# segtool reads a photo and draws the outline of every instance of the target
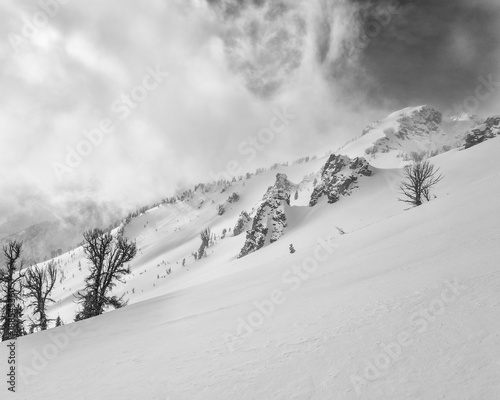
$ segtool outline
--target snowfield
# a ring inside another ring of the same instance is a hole
[[[175,204],[164,204],[136,218],[126,227],[125,235],[136,240],[140,251],[131,264],[133,272],[117,290],[131,299],[128,307],[70,325],[76,308],[72,294],[81,287],[87,269],[81,248],[59,257],[66,279],[56,287],[53,298],[59,300],[49,309],[52,319],[59,314],[68,325],[18,338],[18,399],[76,400],[93,399],[105,400],[152,399],[164,400],[227,399],[500,399],[500,158],[500,138],[495,138],[465,151],[453,150],[432,158],[445,177],[433,191],[437,198],[415,209],[397,200],[401,169],[375,169],[374,176],[362,178],[353,194],[329,205],[323,197],[315,207],[306,207],[313,179],[327,158],[270,171],[229,187],[224,193],[214,192]],[[190,254],[200,246],[199,232],[208,225],[219,237],[223,228],[233,228],[242,209],[251,212],[279,171],[287,174],[291,181],[300,185],[299,200],[293,200],[287,214],[288,226],[282,239],[240,259],[235,259],[245,240],[245,235],[220,239],[208,249],[208,258],[195,262]],[[242,200],[231,205],[222,217],[214,209],[233,192],[238,192]],[[292,242],[297,252],[291,255],[287,249]],[[0,357],[4,361],[7,349],[2,345]]]

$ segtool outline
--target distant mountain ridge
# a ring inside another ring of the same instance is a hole
[[[360,136],[338,149],[337,153],[352,157],[365,157],[372,166],[383,168],[394,168],[399,167],[409,160],[426,156],[433,156],[463,145],[465,137],[471,130],[483,122],[479,117],[470,115],[462,115],[449,117],[444,119],[442,113],[434,108],[426,105],[414,107],[408,107],[390,114],[385,118],[368,125],[362,132]]]
[[[104,229],[116,226],[125,217],[110,204],[101,205],[95,204],[87,205],[79,207],[74,216],[63,217],[42,222],[28,227],[20,231],[0,239],[0,246],[4,246],[9,241],[15,240],[23,242],[23,257],[26,263],[38,263],[53,258],[74,248],[83,240],[82,233],[86,230],[93,227],[100,227]]]

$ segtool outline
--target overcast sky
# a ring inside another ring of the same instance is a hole
[[[397,9],[382,1],[326,0],[150,0],[141,2],[129,0],[57,0],[36,1],[0,0],[0,236],[47,218],[74,212],[75,203],[87,200],[115,203],[124,209],[158,200],[173,193],[177,188],[208,180],[226,170],[228,161],[234,160],[232,168],[242,172],[311,154],[323,154],[359,134],[364,126],[392,111],[412,105],[430,104],[444,111],[474,94],[480,76],[500,81],[499,0],[445,0],[401,1]],[[499,94],[495,92],[480,104],[479,114],[500,113]],[[264,129],[268,143],[252,141]],[[102,136],[94,131],[90,145],[84,131],[101,130]]]

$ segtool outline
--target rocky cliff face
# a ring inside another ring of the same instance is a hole
[[[321,182],[314,188],[309,205],[314,206],[322,196],[327,196],[329,203],[334,203],[338,201],[340,197],[350,194],[355,184],[361,176],[371,176],[373,172],[368,163],[364,158],[359,158],[351,159],[346,156],[332,154],[329,158],[324,167],[321,176]]]
[[[290,205],[290,194],[295,185],[288,180],[286,174],[277,174],[275,184],[269,187],[258,208],[254,217],[251,229],[247,231],[246,241],[238,256],[240,258],[263,247],[268,237],[271,244],[282,236],[287,225],[287,221],[285,211],[285,206]]]

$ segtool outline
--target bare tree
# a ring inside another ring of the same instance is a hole
[[[14,240],[9,242],[3,249],[6,265],[6,271],[0,269],[0,288],[4,295],[0,299],[0,303],[4,304],[1,311],[2,329],[2,342],[22,335],[23,330],[22,323],[22,308],[19,303],[21,300],[22,285],[23,276],[22,271],[23,263],[20,259],[21,255],[22,243]]]
[[[36,265],[32,266],[25,274],[24,286],[27,292],[27,295],[32,298],[32,302],[28,305],[33,309],[33,314],[39,314],[38,321],[34,327],[38,326],[42,330],[47,330],[49,320],[47,316],[46,310],[48,302],[54,302],[54,300],[49,297],[53,289],[57,279],[57,269],[55,264],[52,260],[46,268],[41,268]]]
[[[429,201],[431,188],[444,178],[442,175],[438,174],[439,168],[436,169],[435,166],[426,160],[426,161],[413,162],[412,164],[405,166],[404,171],[405,180],[400,184],[399,188],[404,197],[404,198],[398,200],[420,206],[424,200]]]
[[[83,234],[85,241],[83,246],[86,257],[90,262],[90,275],[85,279],[86,284],[84,289],[76,294],[78,301],[83,307],[81,311],[77,313],[75,320],[80,320],[96,316],[102,314],[107,306],[112,306],[119,309],[127,304],[123,299],[124,295],[117,297],[110,294],[111,290],[115,287],[117,282],[124,283],[123,277],[131,272],[129,267],[124,265],[135,257],[137,251],[136,244],[121,236],[115,239],[112,234],[100,229],[92,229]]]

